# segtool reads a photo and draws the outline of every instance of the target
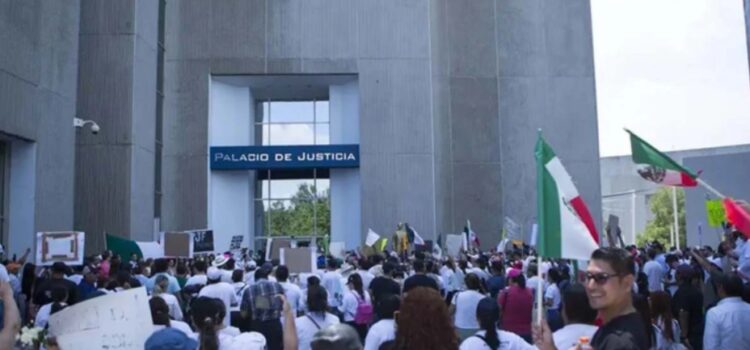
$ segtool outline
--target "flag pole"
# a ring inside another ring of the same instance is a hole
[[[537,308],[536,313],[537,323],[540,327],[542,325],[543,305],[543,293],[542,288],[543,290],[542,269],[542,259],[540,254],[537,254],[537,275],[536,298]]]
[[[699,184],[711,192],[718,197],[722,199],[723,199],[727,196],[725,196],[720,192],[707,183],[702,179],[698,178],[697,180],[698,184]]]
[[[674,229],[674,234],[670,236],[672,241],[671,244],[674,248],[675,244],[675,241],[677,241],[679,246],[679,219],[677,201],[677,190],[675,186],[672,186],[672,201],[673,207]]]

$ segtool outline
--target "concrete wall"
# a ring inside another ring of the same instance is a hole
[[[359,74],[362,206],[360,235],[369,227],[380,233],[393,232],[396,222],[407,221],[426,239],[461,230],[467,218],[483,241],[495,245],[504,214],[529,228],[535,214],[535,179],[533,149],[537,127],[546,128],[548,138],[576,180],[595,217],[599,218],[599,172],[593,63],[589,1],[580,0],[552,3],[543,1],[443,0],[389,1],[365,0],[201,1],[189,0],[167,2],[163,227],[170,230],[206,226],[208,85],[211,74]]]
[[[86,129],[80,131],[76,140],[76,179],[75,222],[76,228],[87,232],[87,252],[95,252],[103,248],[102,233],[106,232],[142,240],[152,240],[154,211],[154,168],[158,16],[158,1],[130,0],[111,2],[83,0],[81,4],[80,56],[78,76],[79,84],[77,112],[81,118],[95,120],[101,128],[99,135],[93,135]]]
[[[68,230],[73,229],[74,149],[75,130],[72,126],[75,110],[78,61],[79,0],[65,1],[0,1],[0,133],[6,141],[10,140],[12,150],[14,142],[34,142],[35,146],[33,204],[30,213],[22,213],[32,217],[33,227],[10,232],[20,243],[8,245],[9,253],[21,253],[33,243],[34,231]],[[11,187],[9,196],[20,189]],[[8,243],[8,237],[2,237],[3,243]],[[15,219],[11,215],[10,224]]]
[[[605,222],[610,213],[620,218],[620,226],[623,233],[623,238],[626,244],[634,243],[636,236],[644,231],[647,223],[653,218],[650,208],[649,197],[662,187],[640,177],[636,171],[636,166],[633,162],[631,156],[624,156],[606,157],[601,159],[601,173],[603,218]],[[691,167],[685,160],[694,157],[712,158],[730,154],[750,152],[750,144],[734,146],[667,152],[669,156],[679,163],[684,164],[696,171],[703,169],[708,172],[710,168],[702,167]],[[628,194],[611,196],[615,194],[622,194],[636,189],[635,208],[635,217],[633,217],[632,202],[632,196]],[[700,190],[687,189],[687,195]],[[632,224],[635,218],[635,225]]]
[[[703,169],[702,179],[724,195],[737,199],[750,200],[750,182],[748,182],[748,174],[750,174],[750,150],[738,153],[720,155],[688,157],[684,158],[684,164],[693,169]],[[707,226],[705,203],[706,198],[717,199],[715,195],[701,187],[697,188],[686,191],[686,212],[687,242],[688,246],[703,245],[709,245],[716,249],[721,238],[722,230],[718,228],[711,228]]]

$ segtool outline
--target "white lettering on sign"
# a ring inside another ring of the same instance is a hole
[[[297,158],[298,161],[333,161],[331,160],[340,161],[352,161],[356,160],[356,159],[353,153],[335,152],[334,153],[328,152],[318,152],[316,153],[304,153],[300,154]]]

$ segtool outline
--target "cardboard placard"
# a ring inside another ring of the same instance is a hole
[[[106,295],[87,300],[66,308],[49,317],[49,335],[56,336],[60,349],[113,349],[130,350],[143,349],[144,343],[153,332],[154,328],[152,320],[145,287],[140,287]]]
[[[36,236],[36,264],[40,266],[50,266],[56,262],[62,262],[71,265],[79,265],[83,264],[85,236],[84,232],[38,232]]]
[[[193,239],[193,252],[198,253],[207,253],[214,252],[214,245],[213,230],[192,230],[191,232]]]
[[[193,258],[193,239],[190,233],[186,232],[166,232],[162,234],[162,244],[164,248],[164,257],[184,257]]]
[[[281,256],[280,252],[282,248],[292,248],[291,241],[292,240],[280,238],[276,238],[271,241],[270,248],[270,252],[267,252],[267,256],[270,257],[270,260],[280,260],[280,256]]]
[[[290,273],[313,273],[316,266],[316,259],[315,250],[309,247],[302,247],[298,248],[280,248],[280,264],[288,267]]]

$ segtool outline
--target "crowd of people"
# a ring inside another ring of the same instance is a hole
[[[644,247],[600,248],[593,252],[585,266],[569,260],[538,260],[530,246],[515,246],[505,252],[470,250],[454,258],[417,250],[405,255],[387,251],[369,255],[354,251],[341,258],[320,254],[315,272],[295,274],[277,261],[265,261],[261,256],[223,254],[192,259],[140,259],[135,255],[123,257],[107,252],[85,260],[83,266],[68,266],[59,262],[48,268],[37,267],[23,257],[3,260],[0,270],[1,328],[0,349],[12,349],[21,324],[45,328],[50,316],[76,303],[133,288],[144,287],[150,296],[149,304],[154,331],[143,346],[147,350],[178,349],[222,350],[227,349],[383,349],[412,350],[459,349],[463,350],[586,349],[669,349],[720,350],[750,349],[750,333],[741,329],[750,323],[750,244],[745,236],[734,231],[715,250],[708,246],[668,250],[656,241]],[[46,348],[56,349],[54,337],[48,337]],[[544,310],[541,322],[535,318],[539,307]],[[536,292],[543,294],[539,304]]]

